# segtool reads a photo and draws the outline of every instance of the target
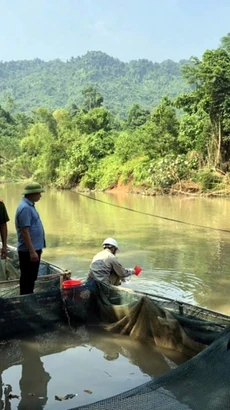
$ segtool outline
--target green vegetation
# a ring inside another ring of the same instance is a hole
[[[104,53],[93,51],[81,57],[73,58],[66,62],[57,59],[52,61],[46,62],[37,59],[30,61],[22,61],[0,62],[0,101],[5,101],[10,97],[15,103],[14,109],[28,113],[40,106],[54,110],[58,108],[65,108],[69,110],[73,103],[76,107],[90,104],[88,96],[83,94],[81,90],[93,87],[104,97],[104,107],[115,115],[125,119],[131,105],[135,103],[146,109],[151,109],[158,104],[164,94],[173,97],[189,90],[189,86],[182,77],[180,70],[184,62],[177,63],[170,60],[165,61],[159,64],[146,60],[131,61],[130,63],[125,63]],[[98,96],[91,96],[94,100]]]
[[[14,66],[15,88],[11,88],[14,98],[8,97],[0,108],[0,178],[25,178],[32,177],[42,183],[66,189],[77,185],[81,189],[111,189],[120,184],[150,192],[172,192],[170,190],[198,192],[210,191],[221,192],[229,188],[230,176],[229,171],[230,161],[230,33],[221,40],[220,49],[205,51],[201,60],[193,57],[185,64],[180,66],[184,80],[179,75],[179,64],[169,62],[156,65],[144,60],[125,64],[102,53],[89,53],[82,58],[72,59],[66,63],[58,61],[46,63],[40,61],[28,62],[1,63],[0,68],[3,74],[0,81],[5,81],[9,91],[12,81],[11,71]],[[52,77],[54,91],[50,100],[45,99],[45,106],[33,105],[31,98],[37,101],[47,97],[51,84]],[[24,87],[20,94],[29,98],[20,100],[21,107],[31,113],[15,112],[19,100],[15,94],[20,87]],[[46,94],[41,93],[42,87],[32,90],[33,86],[42,83]],[[63,86],[63,102],[60,98],[60,80]],[[96,82],[100,81],[100,87],[92,86],[92,78]],[[20,82],[23,76],[20,71],[31,73]],[[8,77],[3,73],[8,63]],[[33,80],[36,67],[37,81]],[[154,90],[158,85],[158,93],[154,95]],[[124,115],[129,103],[131,108]],[[170,86],[177,84],[177,89]],[[57,108],[61,103],[64,108]],[[73,77],[73,66],[76,70]],[[104,87],[105,94],[100,91]],[[68,102],[69,107],[63,106]],[[164,83],[166,87],[159,87]]]

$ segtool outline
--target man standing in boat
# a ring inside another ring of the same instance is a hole
[[[1,253],[1,259],[6,259],[7,251],[7,232],[8,234],[7,227],[7,222],[9,221],[9,217],[4,203],[0,198],[0,235],[2,244]]]
[[[132,269],[125,269],[121,264],[116,256],[116,253],[118,249],[118,244],[116,240],[112,238],[106,238],[103,243],[103,250],[95,255],[90,266],[89,272],[87,280],[94,280],[103,283],[114,285],[120,285],[122,280],[124,280],[134,274],[138,276],[142,269],[138,266],[136,266]]]
[[[17,247],[18,251],[21,275],[20,276],[20,294],[23,295],[33,293],[35,282],[37,278],[42,250],[45,248],[45,238],[44,229],[38,213],[35,207],[35,202],[39,201],[41,197],[41,193],[44,191],[40,184],[33,182],[26,186],[23,192],[24,197],[21,201],[16,211],[15,223],[18,241]]]

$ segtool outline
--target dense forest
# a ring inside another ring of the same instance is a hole
[[[121,117],[125,118],[131,105],[135,102],[146,108],[151,109],[159,103],[162,96],[166,95],[173,97],[188,90],[188,86],[181,75],[180,69],[185,62],[176,63],[170,60],[158,64],[147,60],[141,60],[125,63],[102,52],[89,52],[82,57],[72,58],[66,62],[56,60],[45,62],[38,59],[30,61],[22,61],[0,62],[0,101],[5,101],[9,97],[13,100],[18,111],[30,113],[34,109],[40,106],[46,107],[53,110],[57,108],[70,108],[73,103],[79,105],[83,104],[82,89],[91,86],[95,87],[104,97],[104,106],[112,113]]]
[[[230,33],[221,39],[220,47],[214,50],[206,50],[201,59],[194,57],[180,67],[185,89],[173,98],[166,89],[158,104],[154,106],[154,98],[160,98],[159,94],[152,98],[152,109],[148,99],[142,104],[132,96],[128,97],[131,103],[127,115],[122,117],[114,114],[118,109],[120,94],[114,92],[117,97],[113,107],[112,98],[109,103],[113,109],[109,110],[99,86],[82,84],[81,96],[66,107],[52,109],[46,106],[34,106],[37,96],[36,90],[33,92],[34,104],[28,105],[26,112],[18,111],[16,101],[10,96],[3,100],[0,109],[0,179],[32,178],[42,183],[62,188],[68,188],[77,186],[81,189],[111,189],[121,184],[150,192],[181,192],[185,190],[193,192],[215,191],[220,193],[230,191],[230,106]],[[58,75],[53,66],[47,79],[45,67],[43,75],[37,73],[37,80],[49,84],[53,74]],[[117,63],[117,86],[125,79],[120,69],[127,70],[127,66],[114,59]],[[9,77],[14,63],[16,79],[20,67],[29,63],[15,62],[9,67]],[[160,84],[149,81],[148,91],[149,97]],[[109,84],[108,64],[104,74],[102,69],[101,76]],[[66,64],[82,63],[82,59],[75,59]],[[96,65],[92,71],[99,73],[100,62]],[[82,78],[88,75],[82,65]],[[27,87],[21,94],[27,99]],[[32,78],[26,85],[33,87]],[[7,70],[5,66],[5,80],[7,85]],[[38,61],[30,64],[47,64]],[[177,66],[175,76],[179,79]],[[90,59],[95,54],[87,53]],[[138,78],[133,78],[134,82],[138,83]],[[76,92],[73,85],[72,96]],[[146,67],[153,64],[146,62]],[[114,67],[113,80],[116,71]],[[110,58],[103,54],[105,59]]]

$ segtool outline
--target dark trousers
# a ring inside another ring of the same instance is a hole
[[[20,295],[23,295],[33,293],[35,282],[37,278],[38,274],[39,266],[40,264],[41,250],[35,250],[39,257],[39,260],[35,262],[31,261],[29,252],[18,251],[20,268],[21,275],[20,276]]]

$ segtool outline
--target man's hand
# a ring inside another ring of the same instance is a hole
[[[35,251],[31,251],[33,252],[30,252],[30,259],[32,262],[36,262],[39,261],[39,257],[37,253]]]
[[[1,250],[1,259],[6,259],[7,255],[7,250],[6,246],[3,246]]]

